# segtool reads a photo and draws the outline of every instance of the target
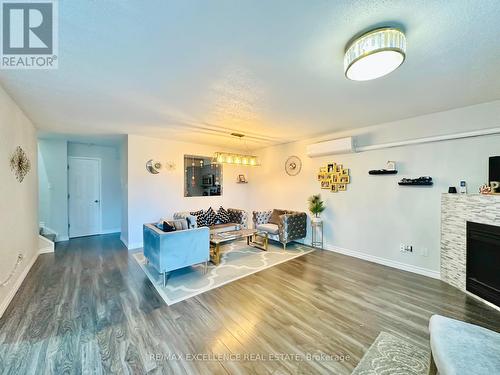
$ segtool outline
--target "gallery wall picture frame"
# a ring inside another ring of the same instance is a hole
[[[317,178],[320,183],[321,189],[328,189],[334,193],[347,190],[347,186],[350,182],[350,172],[349,168],[344,168],[342,164],[338,164],[334,162],[330,162],[325,165],[320,167],[318,173]]]
[[[330,189],[332,184],[331,184],[330,180],[322,180],[321,183],[321,189]]]

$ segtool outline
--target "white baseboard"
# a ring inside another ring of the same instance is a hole
[[[125,246],[128,250],[133,250],[144,247],[143,246],[143,242],[133,243],[128,243],[128,241],[122,236],[124,235],[120,235],[120,239],[121,241]]]
[[[138,249],[143,247],[143,243],[141,241],[140,243],[136,243],[128,244],[127,248],[129,249],[127,250],[133,250]]]
[[[50,247],[46,247],[46,248],[39,249],[38,255],[39,254],[41,254],[54,253],[54,249]]]
[[[120,234],[120,239],[121,241],[125,246],[126,247],[128,248],[128,244],[127,240],[123,237],[123,234]]]
[[[115,229],[101,230],[101,234],[108,234],[119,233],[121,232],[121,228],[117,228]]]
[[[54,242],[50,241],[50,240],[43,236],[39,235],[38,238],[39,249],[38,253],[41,254],[46,253],[50,253],[54,252],[55,245]]]
[[[22,284],[32,267],[34,265],[40,254],[50,253],[54,250],[44,251],[47,249],[40,249],[36,254],[30,261],[31,262],[27,265],[14,283],[12,289],[7,295],[5,299],[0,304],[0,318],[1,318]]]
[[[422,267],[411,265],[388,259],[376,256],[353,250],[343,248],[335,246],[327,245],[326,250],[331,251],[350,256],[383,265],[402,270],[437,279],[441,279],[440,272],[432,270],[427,269]]]

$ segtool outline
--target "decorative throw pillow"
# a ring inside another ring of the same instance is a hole
[[[205,218],[205,215],[203,210],[199,210],[199,211],[190,212],[190,215],[192,215],[196,217],[197,225],[197,227],[200,227],[207,226]]]
[[[231,220],[228,212],[221,206],[220,207],[217,212],[216,218],[219,223],[224,224],[230,223]]]
[[[268,223],[279,225],[280,219],[279,217],[287,212],[285,210],[273,209],[273,211],[270,218],[269,217]]]
[[[163,224],[163,231],[166,232],[171,232],[176,231],[176,230],[175,226],[167,221],[164,221]]]
[[[217,220],[217,216],[212,207],[208,207],[210,208],[205,212],[204,216],[206,224],[206,225],[211,226],[215,225]]]

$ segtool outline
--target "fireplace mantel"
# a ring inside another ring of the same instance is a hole
[[[441,204],[441,279],[446,282],[464,291],[466,290],[466,222],[468,221],[485,224],[500,226],[500,196],[496,195],[466,194],[443,194]]]

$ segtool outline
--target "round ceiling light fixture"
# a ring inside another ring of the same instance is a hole
[[[395,28],[387,27],[383,27],[367,32],[348,44],[344,58],[344,69],[345,75],[348,79],[358,81],[363,81],[375,79],[386,75],[398,68],[404,62],[406,54],[406,38],[403,32]]]

